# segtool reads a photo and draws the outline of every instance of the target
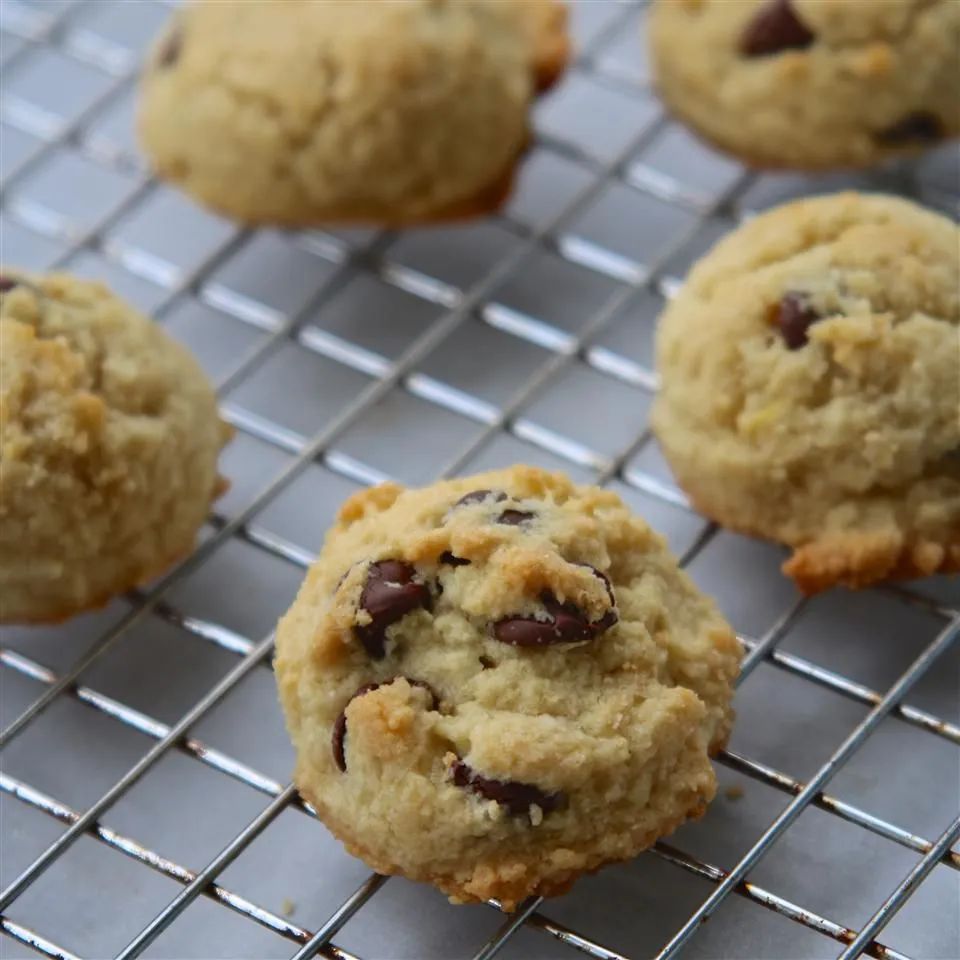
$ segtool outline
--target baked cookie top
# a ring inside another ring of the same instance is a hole
[[[0,279],[0,598],[0,621],[54,620],[97,604],[159,572],[191,546],[212,499],[222,488],[215,461],[230,432],[218,417],[214,393],[193,357],[159,328],[101,286],[62,274],[39,276],[4,270]]]
[[[405,224],[484,212],[501,201],[528,136],[528,110],[535,88],[550,84],[562,70],[567,54],[564,6],[557,0],[406,0],[397,3],[372,0],[200,0],[183,7],[156,46],[144,71],[139,127],[144,148],[159,173],[214,208],[248,222],[300,224],[335,221]]]
[[[458,901],[498,897],[509,910],[529,893],[561,893],[580,874],[611,860],[628,858],[706,807],[716,787],[707,752],[724,744],[731,724],[730,693],[738,667],[739,644],[715,608],[677,567],[661,540],[610,491],[574,485],[564,477],[529,467],[517,467],[412,490],[388,483],[348,499],[291,609],[278,625],[276,666],[280,693],[297,753],[296,783],[334,833],[376,869],[434,883]]]
[[[960,231],[948,219],[900,198],[846,193],[791,203],[756,218],[721,241],[693,270],[660,322],[657,354],[662,385],[652,413],[656,432],[680,483],[699,508],[722,523],[791,545],[796,552],[785,568],[805,590],[817,590],[837,582],[858,585],[890,576],[914,576],[960,568]]]
[[[953,0],[685,0],[657,0],[650,16],[650,37],[658,88],[670,107],[708,139],[757,166],[809,169],[868,166],[887,156],[915,152],[960,132],[960,84],[957,76],[960,41],[960,5]]]

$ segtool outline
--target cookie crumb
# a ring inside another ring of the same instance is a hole
[[[291,898],[284,898],[281,904],[281,911],[284,917],[288,917],[292,916],[296,909],[296,904]]]
[[[738,785],[732,785],[724,789],[724,797],[728,800],[735,802],[741,800],[744,796],[745,792],[742,786]]]

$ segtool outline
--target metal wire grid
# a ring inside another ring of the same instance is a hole
[[[165,322],[197,292],[258,334],[254,346],[217,373],[227,415],[240,432],[291,455],[282,468],[236,509],[212,516],[210,533],[190,558],[131,600],[131,608],[67,668],[56,671],[12,644],[0,648],[4,674],[28,677],[46,689],[0,733],[0,747],[6,747],[59,698],[70,698],[152,739],[153,746],[94,803],[79,811],[5,771],[0,774],[2,791],[67,827],[0,895],[0,926],[6,936],[48,957],[74,957],[70,950],[14,919],[10,907],[79,837],[86,836],[181,885],[180,893],[116,955],[130,958],[144,951],[199,897],[216,903],[290,941],[297,958],[354,956],[332,940],[388,881],[372,874],[321,924],[309,930],[225,887],[219,877],[288,808],[313,816],[292,788],[197,738],[192,731],[243,679],[269,662],[272,634],[257,642],[222,623],[180,611],[169,596],[224,544],[235,539],[301,570],[312,560],[311,551],[257,523],[265,510],[312,465],[362,484],[383,479],[387,472],[337,445],[356,423],[402,396],[413,396],[479,425],[434,472],[443,477],[473,467],[495,438],[521,439],[537,455],[673,505],[687,509],[682,496],[644,457],[653,449],[645,426],[609,455],[525,415],[540,396],[572,371],[588,370],[647,392],[656,387],[650,368],[608,346],[603,339],[623,314],[654,293],[671,293],[698,245],[744,210],[758,179],[715,161],[723,175],[711,196],[689,189],[672,169],[634,161],[676,133],[644,91],[643,65],[634,38],[642,3],[581,2],[575,20],[583,43],[571,83],[601,84],[649,115],[649,122],[629,127],[615,151],[597,153],[540,129],[538,157],[575,162],[581,179],[564,203],[528,222],[505,218],[516,241],[511,251],[458,285],[390,256],[402,239],[391,233],[302,235],[296,242],[328,260],[331,277],[293,310],[269,310],[208,281],[256,238],[227,228],[193,262],[179,270],[131,244],[116,243],[116,231],[161,191],[125,152],[97,134],[99,120],[129,95],[138,50],[112,33],[117,15],[139,38],[164,10],[161,4],[3,0],[4,77],[0,114],[6,134],[34,138],[37,145],[20,150],[4,174],[4,243],[42,266],[75,265],[92,250],[124,282],[157,281],[152,311]],[[960,596],[950,588],[931,595],[901,588],[882,591],[939,619],[942,629],[884,693],[782,648],[781,644],[807,606],[796,600],[759,637],[742,636],[747,649],[741,684],[763,663],[870,709],[829,757],[804,781],[729,749],[718,763],[793,798],[728,871],[663,841],[654,847],[655,856],[713,884],[713,890],[658,952],[657,958],[675,957],[732,892],[842,945],[842,956],[905,957],[875,938],[933,870],[960,871],[960,817],[931,840],[823,791],[831,779],[888,715],[939,741],[960,745],[960,726],[904,701],[909,691],[960,634]],[[762,857],[808,807],[816,807],[918,855],[911,869],[855,930],[746,880]],[[270,798],[268,805],[201,870],[189,869],[103,823],[101,818],[164,756],[175,751]],[[125,636],[154,617],[237,657],[235,665],[174,723],[166,723],[82,682],[82,677]],[[232,400],[230,394],[291,344],[364,375],[322,429],[308,436]],[[545,348],[543,359],[504,403],[490,403],[421,372],[458,328],[479,322]],[[359,271],[434,306],[436,316],[390,358],[311,325]],[[585,323],[569,333],[492,301],[495,293],[533,264],[543,251],[617,281]],[[125,176],[126,192],[101,215],[80,226],[64,223],[20,189],[45,159],[61,151]],[[686,224],[643,263],[574,229],[611,186],[685,212]],[[15,83],[45,55],[55,55],[97,71],[104,81],[71,115],[59,119],[18,94]],[[521,928],[537,930],[591,957],[618,958],[624,955],[544,915],[536,898],[507,918],[475,956],[493,958]],[[941,163],[928,178],[907,167],[881,175],[881,183],[955,212],[960,184],[952,184]],[[681,561],[688,565],[714,541],[718,531],[705,524],[687,542]]]

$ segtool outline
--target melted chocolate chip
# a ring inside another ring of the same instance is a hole
[[[456,567],[470,565],[471,561],[467,559],[456,556],[450,551],[444,551],[439,557],[438,562],[442,565],[446,565]]]
[[[393,683],[398,677],[394,677],[382,682],[373,682],[365,684],[357,689],[336,719],[332,732],[331,742],[334,759],[337,766],[342,772],[346,772],[345,739],[347,730],[346,709],[353,700],[383,686]],[[415,679],[405,678],[410,685],[420,687],[428,691],[431,697],[430,710],[436,710],[439,704],[439,699],[435,691],[430,684],[425,681]]]
[[[482,502],[491,499],[495,502],[501,502],[507,499],[507,494],[499,490],[479,489],[468,493],[463,496],[454,504],[454,508]]]
[[[507,617],[493,624],[493,635],[499,641],[513,646],[538,647],[567,643],[573,643],[591,640],[600,632],[612,626],[612,622],[603,625],[606,617],[594,623],[587,620],[583,612],[571,602],[560,603],[552,593],[545,591],[540,598],[548,615],[548,619],[539,619],[532,617]]]
[[[451,768],[453,781],[457,786],[467,788],[486,799],[494,801],[504,806],[514,815],[527,814],[531,805],[537,805],[546,815],[564,804],[566,799],[563,793],[559,792],[549,794],[534,785],[513,781],[504,781],[481,776],[462,760],[458,759]]]
[[[16,279],[9,277],[0,275],[0,293],[4,293],[8,292],[20,284]]]
[[[777,317],[777,324],[786,346],[791,350],[798,350],[808,342],[808,329],[816,322],[822,318],[810,306],[804,295],[797,293],[788,293],[783,296],[779,305]]]
[[[481,654],[478,658],[479,662],[484,670],[493,668],[497,665],[495,661],[491,658]]]
[[[414,580],[416,571],[410,564],[395,560],[385,560],[371,564],[360,599],[360,608],[370,614],[371,620],[368,624],[355,626],[355,633],[372,659],[382,659],[385,655],[386,629],[416,608],[430,608],[430,594],[427,586]]]
[[[497,523],[516,526],[521,525],[526,522],[535,518],[535,514],[532,512],[513,509],[507,509],[502,512],[497,519]]]
[[[897,146],[912,143],[933,143],[941,140],[944,136],[943,124],[938,116],[928,111],[917,111],[908,114],[886,129],[875,133],[873,138],[882,145],[889,146]]]
[[[790,49],[805,49],[814,42],[815,36],[797,16],[790,0],[769,0],[757,13],[748,24],[741,37],[740,44],[740,51],[744,56],[753,57],[773,55]]]
[[[178,61],[180,57],[183,43],[182,31],[176,26],[166,37],[162,43],[157,54],[157,64],[162,68],[169,68],[175,65]]]

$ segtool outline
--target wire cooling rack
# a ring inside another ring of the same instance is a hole
[[[643,4],[595,0],[573,7],[578,57],[564,82],[536,108],[536,141],[504,216],[460,227],[416,231],[248,232],[209,215],[147,177],[132,143],[133,76],[145,45],[171,11],[163,2],[2,1],[2,257],[35,270],[57,266],[103,279],[190,345],[216,381],[237,437],[224,458],[234,487],[217,506],[195,554],[141,592],[55,629],[5,629],[2,650],[2,949],[4,957],[446,957],[813,957],[959,957],[960,657],[960,585],[943,580],[802,601],[778,572],[779,550],[715,529],[691,511],[672,482],[647,429],[653,321],[691,262],[737,221],[782,199],[848,185],[904,193],[956,216],[960,194],[959,155],[954,148],[865,177],[757,177],[700,146],[667,119],[651,93],[641,43]],[[738,695],[738,726],[718,765],[721,789],[707,816],[640,857],[583,880],[564,899],[527,902],[511,917],[490,906],[453,907],[428,887],[372,875],[331,839],[288,783],[292,760],[269,673],[273,623],[288,604],[338,502],[358,486],[391,477],[412,483],[518,461],[543,464],[616,489],[666,535],[696,580],[717,596],[748,648]]]

